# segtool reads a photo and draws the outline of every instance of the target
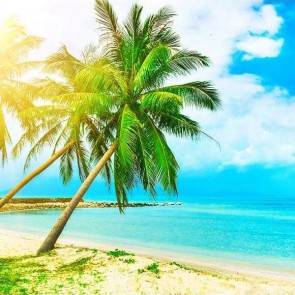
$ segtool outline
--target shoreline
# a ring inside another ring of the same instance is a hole
[[[203,270],[216,273],[222,273],[226,272],[229,274],[242,275],[261,276],[294,280],[295,276],[295,270],[284,269],[277,267],[266,266],[255,264],[248,262],[235,261],[233,260],[213,257],[195,256],[170,251],[165,253],[164,250],[160,250],[147,247],[134,247],[122,244],[108,244],[97,242],[84,241],[84,242],[77,239],[71,239],[61,238],[59,244],[64,246],[68,245],[72,245],[76,247],[95,248],[105,251],[113,250],[116,248],[122,249],[140,256],[150,258],[154,260],[165,262],[175,262],[183,264],[193,269],[199,270]]]
[[[62,239],[54,250],[40,256],[34,256],[44,237],[10,230],[4,230],[0,228],[0,257],[1,263],[0,276],[15,271],[17,280],[15,284],[9,285],[9,281],[0,281],[0,289],[10,287],[13,293],[18,294],[18,290],[26,288],[27,294],[118,294],[122,295],[139,294],[225,294],[267,294],[288,295],[294,294],[294,277],[279,272],[271,273],[265,270],[251,269],[247,270],[236,264],[230,266],[215,264],[200,260],[184,262],[168,253],[164,256],[154,252],[147,253],[138,249],[131,250],[124,247],[96,243],[80,242],[69,239]],[[116,256],[114,252],[121,255]]]
[[[230,274],[240,275],[261,276],[277,278],[290,279],[294,280],[295,276],[295,270],[285,269],[279,267],[275,267],[260,265],[248,262],[235,261],[232,259],[227,259],[212,257],[208,257],[184,254],[171,251],[167,252],[163,250],[156,249],[149,247],[133,246],[117,243],[116,244],[91,241],[83,241],[77,238],[65,238],[61,237],[56,245],[64,247],[93,248],[107,252],[118,248],[135,254],[142,257],[147,257],[151,259],[166,262],[174,262],[181,263],[193,269],[205,270],[210,272],[219,273],[227,272]],[[15,237],[38,240],[41,244],[45,237],[37,234],[4,229],[0,228],[0,238],[3,234]]]

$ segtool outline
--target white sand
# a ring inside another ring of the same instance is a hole
[[[168,258],[150,257],[140,255],[119,257],[120,258],[110,257],[103,251],[94,252],[89,249],[80,249],[74,246],[64,246],[56,248],[54,259],[48,256],[32,258],[42,262],[53,277],[45,283],[39,283],[36,294],[116,294],[120,295],[147,294],[251,294],[258,294],[295,294],[295,281],[292,272],[286,273],[279,273],[260,270],[256,271],[249,269],[237,270],[237,263],[231,269],[228,264],[225,269],[220,264],[212,265],[212,260],[207,266],[204,260],[199,264],[195,261],[188,263],[194,267],[187,269],[169,263]],[[3,258],[27,255],[34,255],[41,243],[42,239],[34,236],[4,230],[0,230],[0,257]],[[65,279],[65,273],[58,272],[61,266],[77,260],[82,257],[89,257],[89,261],[84,271],[70,283]],[[148,271],[139,274],[138,269],[144,269],[155,261],[159,261],[160,276]],[[136,262],[129,264],[123,262],[130,257]],[[57,291],[56,286],[60,286]]]

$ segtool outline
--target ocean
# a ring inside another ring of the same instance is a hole
[[[125,215],[120,215],[117,208],[97,209],[77,209],[70,220],[62,236],[64,238],[114,245],[126,246],[138,249],[143,248],[166,253],[176,253],[190,257],[200,257],[214,259],[220,259],[249,264],[289,270],[295,270],[295,198],[259,198],[255,197],[246,199],[232,198],[205,198],[198,197],[193,200],[187,199],[179,206],[127,208]],[[61,210],[49,210],[47,211],[37,211],[0,214],[0,228],[30,233],[40,235],[46,235],[60,214]]]

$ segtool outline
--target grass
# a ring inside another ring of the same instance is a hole
[[[131,264],[135,263],[135,259],[131,258],[129,259],[127,259],[123,260],[124,263]]]
[[[32,282],[41,283],[47,281],[47,276],[46,271],[42,263],[35,262],[34,257],[32,256],[23,256],[15,258],[0,259],[0,294],[20,294],[24,295],[31,294],[31,291],[33,291]]]
[[[116,250],[106,252],[107,255],[110,256],[114,257],[118,258],[116,257],[127,256],[134,256],[134,254],[128,253],[123,250],[115,249]]]
[[[0,258],[0,295],[26,295],[37,294],[41,295],[45,294],[43,290],[46,290],[46,294],[57,294],[75,286],[77,294],[87,294],[81,289],[86,289],[89,285],[89,283],[83,281],[83,275],[86,273],[92,273],[92,266],[89,262],[94,256],[89,251],[90,256],[79,258],[72,262],[63,265],[63,261],[54,250],[38,257],[34,256],[23,256],[11,258]],[[95,282],[100,282],[104,279],[98,274],[95,278]],[[79,253],[80,251],[75,252]]]
[[[175,262],[171,262],[170,265],[174,265],[185,270],[191,270],[191,268],[179,263]]]
[[[87,288],[89,285],[89,283],[81,282],[78,284],[83,288]]]
[[[159,264],[155,262],[142,269],[138,269],[138,273],[140,274],[145,272],[147,271],[151,272],[156,275],[157,278],[160,278],[160,273]]]
[[[93,257],[91,256],[89,257],[84,257],[77,260],[68,264],[65,264],[60,267],[60,269],[74,272],[78,272],[80,273],[84,271],[87,265],[87,261],[88,263]]]
[[[158,263],[155,262],[151,264],[146,267],[147,270],[155,274],[159,274],[159,272],[160,272]]]

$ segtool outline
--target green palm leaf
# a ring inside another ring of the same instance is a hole
[[[74,154],[75,152],[74,147],[71,147],[67,152],[62,155],[60,162],[60,173],[64,184],[67,184],[71,179],[73,175],[73,170]]]
[[[0,28],[0,151],[3,164],[7,158],[7,146],[10,142],[9,132],[5,120],[5,114],[8,112],[12,114],[14,118],[19,119],[19,112],[24,109],[32,107],[32,103],[36,96],[36,89],[33,85],[21,81],[22,75],[33,69],[41,64],[40,62],[28,61],[27,58],[31,50],[38,48],[42,41],[42,38],[32,35],[27,35],[23,26],[18,22],[16,18],[11,18],[6,21],[3,27]],[[22,122],[21,122],[24,127],[28,127]]]
[[[160,88],[160,91],[165,91],[183,97],[185,104],[193,106],[199,108],[204,108],[212,110],[216,110],[221,104],[218,93],[215,89],[210,82],[205,81],[203,82],[193,82],[180,85],[176,85]]]
[[[169,112],[169,110],[166,110],[166,112],[162,112],[158,114],[158,125],[160,129],[165,131],[166,132],[178,137],[191,137],[192,139],[196,139],[200,136],[201,132],[199,124],[193,120],[192,120],[186,116],[181,114],[176,114],[172,112]]]
[[[161,185],[164,191],[170,194],[172,193],[177,194],[177,187],[176,183],[177,179],[177,175],[179,168],[178,164],[171,150],[168,145],[162,132],[156,127],[151,118],[149,118],[146,114],[142,114],[144,122],[144,128],[143,132],[149,133],[150,140],[153,142],[154,147],[152,155],[155,166],[155,171],[157,171],[157,180]]]
[[[6,158],[7,158],[7,148],[6,144],[9,143],[11,143],[11,138],[7,127],[5,122],[5,118],[0,105],[0,131],[1,129],[0,136],[0,149],[2,160],[2,164],[4,163]]]

